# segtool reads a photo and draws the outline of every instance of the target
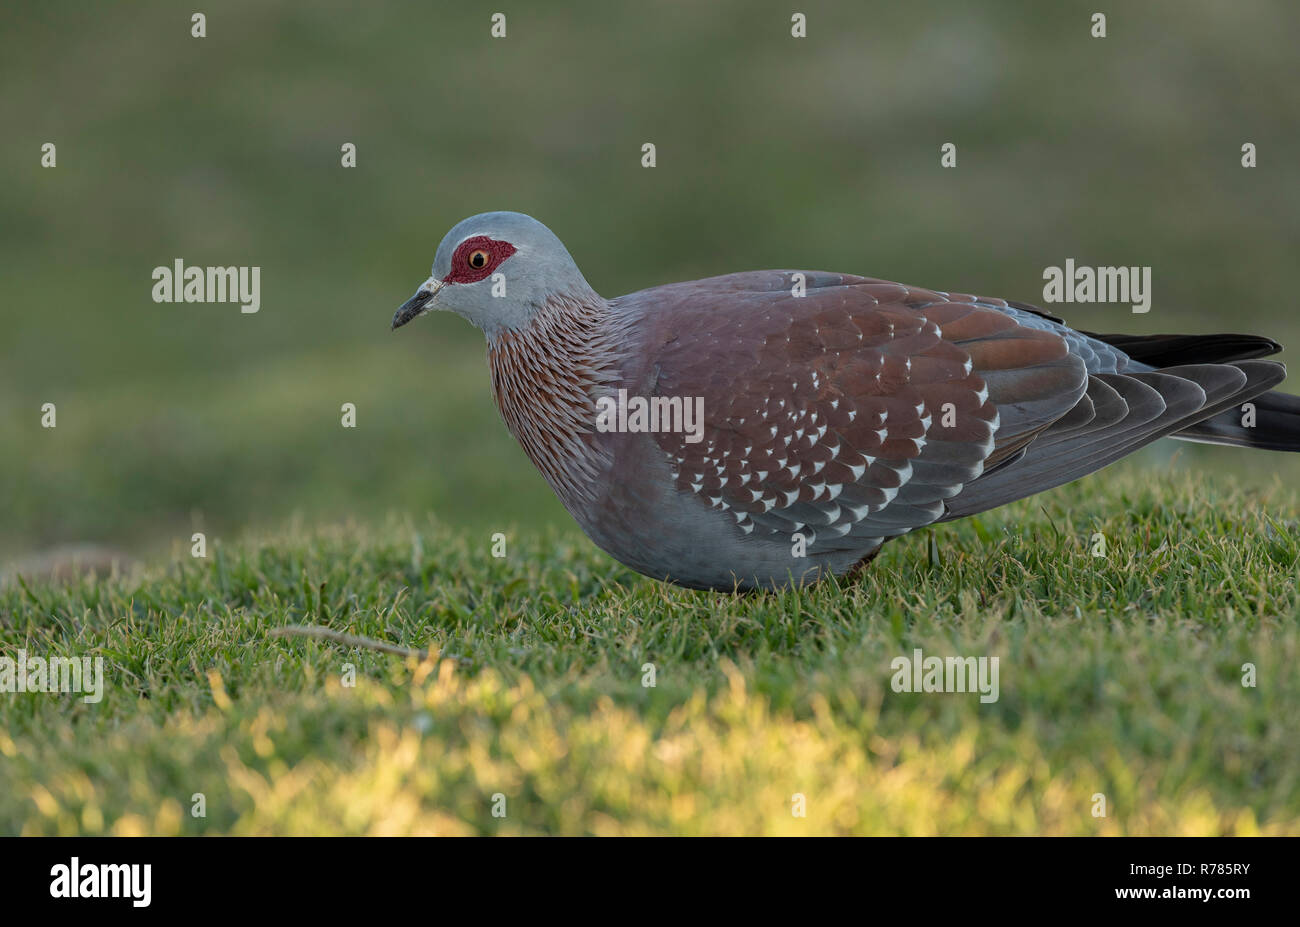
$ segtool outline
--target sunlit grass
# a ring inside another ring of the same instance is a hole
[[[114,580],[11,584],[0,591],[0,639],[6,652],[104,656],[109,679],[102,703],[40,694],[0,695],[0,831],[27,833],[370,833],[1159,834],[1300,833],[1299,673],[1300,534],[1294,498],[1282,491],[1245,495],[1220,482],[1133,468],[935,532],[939,562],[931,565],[924,534],[893,544],[860,583],[771,596],[736,597],[667,588],[620,569],[574,532],[510,535],[507,559],[490,557],[491,538],[418,521],[291,531],[216,546],[205,562],[186,556]],[[894,693],[889,660],[912,652],[999,656],[1001,698],[989,705],[970,695]],[[426,662],[268,634],[274,627],[309,623],[439,652]],[[1108,537],[1107,558],[1089,555],[1093,532]],[[1242,687],[1242,664],[1254,663],[1259,685]],[[656,686],[643,687],[644,664],[655,664]],[[196,792],[204,795],[206,817],[192,817]],[[1106,796],[1106,816],[1093,816],[1096,793]],[[806,802],[806,818],[791,814],[798,794]]]

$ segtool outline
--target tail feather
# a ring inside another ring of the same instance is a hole
[[[1271,355],[1282,351],[1282,345],[1264,336],[1235,334],[1190,335],[1182,334],[1131,335],[1125,334],[1099,334],[1083,332],[1088,335],[1119,349],[1132,359],[1159,368],[1189,364],[1224,363],[1254,359]]]
[[[1170,437],[1194,442],[1300,453],[1300,397],[1274,391],[1265,391],[1285,377],[1285,366],[1274,361],[1259,365],[1250,363],[1253,359],[1277,353],[1282,348],[1277,342],[1262,336],[1234,334],[1193,335],[1158,334],[1154,335],[1088,334],[1121,350],[1132,360],[1161,369],[1191,364],[1242,364],[1256,387],[1257,396],[1245,391],[1229,407],[1212,410],[1213,414],[1174,433]]]
[[[1269,391],[1175,433],[1172,437],[1194,442],[1291,452],[1300,452],[1300,397],[1274,391]]]

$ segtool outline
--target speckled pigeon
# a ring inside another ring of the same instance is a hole
[[[927,290],[849,274],[782,270],[744,272],[657,287],[608,300],[594,292],[559,239],[540,222],[519,213],[493,212],[467,218],[450,230],[437,249],[431,276],[393,316],[394,329],[431,310],[452,310],[486,334],[494,397],[510,431],[591,540],[635,571],[689,587],[724,590],[783,587],[852,572],[873,558],[884,542],[918,528],[985,511],[1083,477],[1165,435],[1201,442],[1300,451],[1300,398],[1268,391],[1286,376],[1282,363],[1254,360],[1281,349],[1269,338],[1240,335],[1118,335],[1083,332],[1032,306],[997,299]],[[1253,401],[1253,423],[1239,410]],[[620,402],[619,417],[599,417]],[[663,414],[646,419],[647,402]],[[685,422],[702,405],[701,422]]]

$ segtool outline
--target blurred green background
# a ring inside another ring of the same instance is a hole
[[[1152,265],[1154,309],[1142,316],[1122,306],[1060,306],[1073,324],[1096,330],[1255,330],[1300,348],[1293,283],[1300,243],[1300,98],[1295,91],[1300,5],[1288,2],[1110,4],[1107,39],[1090,37],[1091,3],[586,2],[545,4],[205,2],[207,38],[190,37],[191,8],[173,3],[8,2],[0,16],[0,126],[0,559],[83,541],[144,553],[169,548],[201,528],[220,536],[299,517],[311,522],[428,511],[471,530],[568,522],[500,421],[490,397],[481,336],[458,318],[438,315],[391,335],[390,315],[424,278],[441,235],[463,216],[498,208],[529,212],[557,231],[597,290],[608,296],[671,281],[745,269],[794,266],[863,273],[931,287],[1041,302],[1043,267],[1063,263]],[[233,304],[154,304],[150,271],[179,257],[193,265],[260,265],[263,309],[246,316]],[[1170,444],[1182,462],[1232,471],[1241,481],[1300,480],[1295,459]],[[807,13],[808,39],[790,38],[791,11]],[[939,146],[958,145],[958,168],[940,169]],[[507,13],[507,38],[491,39],[489,15]],[[357,404],[358,428],[340,428],[341,403]],[[1242,143],[1258,145],[1259,168],[1240,167]],[[57,404],[58,428],[39,427],[43,402]],[[57,168],[40,167],[42,143],[57,144]],[[639,166],[645,141],[657,144],[658,167]],[[340,166],[342,143],[357,145],[358,167]]]

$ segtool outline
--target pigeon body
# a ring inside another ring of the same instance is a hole
[[[656,287],[606,301],[592,290],[559,239],[537,221],[517,213],[487,213],[459,222],[439,245],[431,276],[393,318],[394,329],[434,308],[456,311],[485,331],[494,397],[509,429],[586,534],[612,557],[643,574],[698,589],[775,589],[849,573],[875,556],[883,543],[917,528],[981,512],[1085,476],[1161,437],[1300,451],[1300,398],[1268,391],[1286,376],[1282,363],[1254,359],[1281,349],[1271,339],[1246,335],[1099,335],[1078,331],[1034,307],[999,299],[934,291],[849,274],[786,270],[746,272]],[[662,413],[656,418],[626,414],[637,401]],[[1240,407],[1253,399],[1255,422],[1245,427]]]

